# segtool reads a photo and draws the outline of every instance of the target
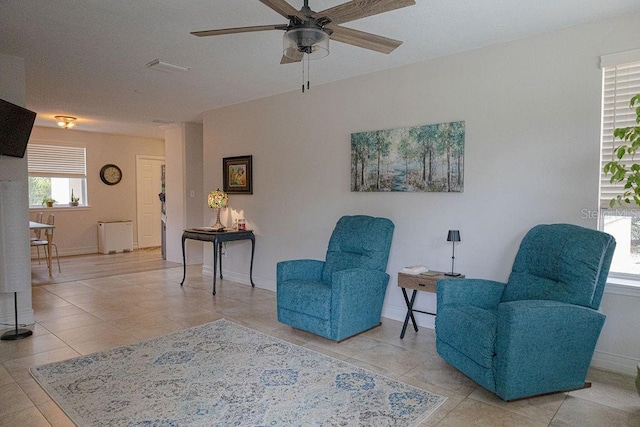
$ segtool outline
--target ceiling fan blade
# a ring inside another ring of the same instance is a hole
[[[334,31],[330,37],[330,39],[336,41],[367,49],[387,54],[390,53],[403,43],[400,41],[352,29],[331,24],[325,26]]]
[[[306,18],[301,12],[297,10],[287,2],[283,0],[258,0],[262,3],[284,17],[289,19],[289,16],[296,16],[302,19]]]
[[[298,62],[302,61],[303,57],[304,57],[304,53],[300,52],[298,52],[300,56],[295,59],[290,58],[284,55],[282,57],[280,64],[298,63]]]
[[[328,16],[331,20],[333,24],[339,24],[348,22],[370,16],[383,13],[397,9],[410,6],[415,5],[415,0],[353,0],[346,3],[315,13],[312,17],[317,18]]]
[[[240,33],[273,30],[286,30],[287,25],[261,25],[263,26],[258,26],[242,27],[232,28],[213,30],[208,30],[192,32],[190,34],[201,37],[220,35]]]

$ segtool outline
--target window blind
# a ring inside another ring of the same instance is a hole
[[[602,67],[603,69],[603,95],[602,118],[601,153],[601,165],[600,204],[601,208],[609,208],[610,200],[624,191],[624,182],[615,184],[610,183],[611,174],[606,175],[602,172],[604,165],[610,161],[615,159],[614,148],[619,146],[623,142],[617,139],[614,141],[613,132],[615,128],[633,126],[637,125],[635,121],[636,115],[635,110],[630,107],[629,102],[633,96],[640,93],[640,61]],[[629,159],[623,159],[622,163],[629,167],[634,161]],[[635,161],[640,162],[640,152],[638,152]]]
[[[86,178],[86,149],[83,147],[75,147],[46,145],[28,144],[27,148],[28,162],[28,170],[29,176],[41,176],[71,178]]]

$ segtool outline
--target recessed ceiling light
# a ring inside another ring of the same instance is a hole
[[[189,71],[190,67],[172,64],[156,59],[146,64],[146,66],[152,69],[169,73],[176,74]]]

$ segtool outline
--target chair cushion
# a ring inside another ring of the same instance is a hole
[[[479,365],[485,368],[492,368],[496,337],[497,325],[497,310],[493,310],[470,306],[447,305],[438,309],[436,320],[436,333],[438,338]]]
[[[501,302],[524,300],[551,300],[595,308],[599,305],[601,294],[599,287],[604,287],[611,255],[616,241],[609,235],[595,230],[568,224],[538,225],[531,229],[522,241],[506,288]]]
[[[385,218],[378,218],[362,215],[344,216],[338,221],[330,239],[326,256],[325,264],[322,275],[322,281],[330,284],[332,274],[337,271],[355,268],[359,268],[385,271],[388,259],[394,227],[393,223]]]
[[[305,280],[293,279],[278,283],[277,291],[277,306],[281,308],[326,320],[330,319],[331,311],[331,286],[325,283]]]

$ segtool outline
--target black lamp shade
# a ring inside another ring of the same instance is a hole
[[[460,234],[459,230],[449,230],[448,232],[447,241],[450,242],[459,242],[461,241]]]

